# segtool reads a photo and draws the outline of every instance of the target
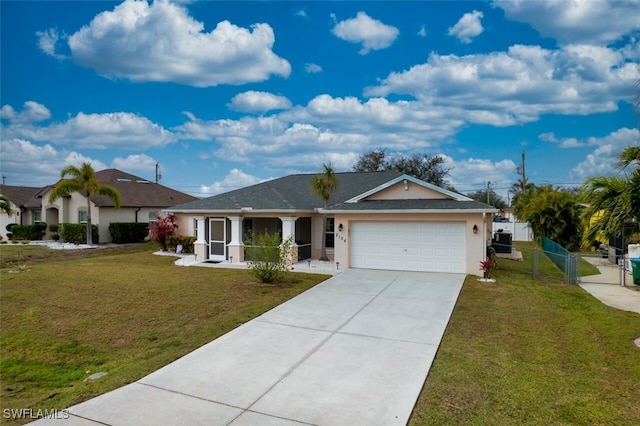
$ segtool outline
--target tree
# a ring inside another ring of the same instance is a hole
[[[520,195],[514,205],[514,213],[519,220],[528,222],[536,239],[540,242],[544,236],[570,250],[579,247],[581,224],[581,210],[576,198],[568,191],[548,185],[538,187],[533,187]]]
[[[149,228],[151,237],[160,244],[163,251],[168,251],[167,244],[167,238],[172,235],[173,235],[178,226],[175,216],[171,215],[163,218],[159,215],[158,215],[155,221],[151,223]]]
[[[360,172],[371,171],[376,171],[395,170],[441,187],[447,186],[446,177],[451,169],[445,167],[446,159],[439,155],[430,156],[425,152],[416,152],[409,156],[402,154],[391,156],[387,155],[386,151],[382,149],[378,149],[362,154],[356,164],[352,167],[352,171]]]
[[[11,216],[13,212],[10,201],[3,195],[0,194],[0,211],[4,211],[8,216]]]
[[[635,223],[636,227],[640,221],[640,146],[629,146],[619,155],[618,168],[622,171],[629,166],[635,164],[635,169],[625,176],[599,176],[588,178],[584,183],[581,190],[580,199],[587,205],[583,217],[588,225],[583,237],[583,246],[589,246],[596,240],[599,233],[603,233],[608,237],[619,236],[625,223]]]
[[[503,211],[507,206],[507,204],[503,198],[497,194],[493,190],[489,190],[489,202],[488,204],[493,206]],[[466,195],[470,198],[480,202],[487,203],[487,189],[481,190]]]
[[[73,166],[68,166],[62,169],[60,174],[61,180],[55,185],[50,194],[49,202],[52,203],[59,198],[66,196],[74,192],[81,192],[86,197],[87,203],[86,244],[92,245],[91,205],[92,197],[99,195],[105,196],[113,200],[116,209],[120,208],[121,200],[121,195],[115,188],[109,185],[104,185],[99,182],[93,168],[90,164],[85,162],[80,168]],[[65,179],[68,175],[70,179]]]
[[[338,189],[338,182],[332,163],[325,163],[323,166],[324,170],[322,174],[315,175],[311,183],[311,188],[314,194],[321,198],[323,202],[323,207],[327,209],[327,204],[332,195]],[[320,260],[327,261],[329,260],[326,253],[326,243],[325,239],[326,229],[326,215],[323,215],[322,226],[322,239]]]

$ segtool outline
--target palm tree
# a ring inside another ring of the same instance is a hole
[[[116,208],[119,208],[121,203],[121,195],[115,188],[109,185],[102,185],[97,179],[95,171],[89,163],[83,163],[81,167],[72,166],[68,166],[62,169],[60,174],[61,180],[55,185],[50,194],[49,201],[51,203],[61,197],[66,196],[73,192],[82,192],[86,196],[87,204],[87,221],[86,226],[87,244],[92,246],[91,203],[92,196],[103,195],[113,200]],[[64,179],[67,175],[71,179]]]
[[[321,174],[314,176],[311,185],[313,193],[318,196],[323,200],[323,207],[327,209],[327,204],[332,195],[338,189],[338,181],[332,164],[330,162],[323,164],[324,172]],[[322,226],[322,239],[320,260],[325,261],[329,261],[326,251],[326,240],[325,236],[326,232],[326,215],[323,215]]]
[[[8,216],[11,216],[13,212],[10,202],[5,196],[0,194],[0,211],[4,211]]]
[[[581,200],[586,203],[587,207],[584,212],[584,217],[587,221],[591,221],[583,237],[583,246],[591,245],[596,239],[597,234],[601,232],[608,237],[619,235],[625,223],[635,220],[636,224],[640,221],[640,146],[629,146],[619,155],[618,168],[623,169],[636,162],[636,169],[624,177],[619,176],[613,177],[598,176],[589,178],[584,182],[581,192]]]

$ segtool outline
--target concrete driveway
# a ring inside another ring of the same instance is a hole
[[[273,425],[404,425],[408,420],[431,365],[462,286],[464,275],[389,271],[349,270],[328,280],[161,369],[133,383],[70,408],[67,424],[80,425]],[[60,424],[60,420],[39,420],[37,424]]]

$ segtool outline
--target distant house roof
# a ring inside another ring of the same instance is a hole
[[[101,184],[106,184],[111,186],[118,190],[122,198],[121,207],[165,207],[190,202],[198,199],[192,196],[156,183],[116,169],[107,169],[96,172],[96,177]],[[115,205],[110,198],[102,196],[96,196],[91,199],[98,207],[110,207]]]
[[[494,208],[485,204],[434,186],[396,171],[385,171],[381,172],[356,172],[336,173],[338,188],[327,203],[327,211],[331,211],[420,210],[473,210],[492,211]],[[166,210],[173,213],[186,212],[230,212],[253,211],[311,211],[324,208],[322,199],[311,191],[311,182],[316,174],[297,174],[283,177],[236,190],[172,207]],[[417,182],[440,191],[453,199],[377,200],[360,200],[361,196],[374,192],[404,178]]]
[[[138,207],[163,208],[174,205],[195,201],[197,197],[192,196],[131,174],[115,169],[107,169],[96,172],[96,177],[100,183],[112,186],[120,192],[122,199],[121,207]],[[29,187],[0,185],[0,192],[16,205],[25,208],[41,208],[43,195],[51,189],[53,185],[42,187]],[[91,199],[98,207],[113,207],[114,203],[110,198],[102,196],[96,196]]]
[[[13,186],[5,185],[0,185],[0,193],[6,197],[10,201],[17,206],[23,208],[38,208],[42,205],[40,201],[37,197],[42,188],[40,187]]]

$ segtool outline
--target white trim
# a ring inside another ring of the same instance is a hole
[[[471,213],[499,213],[498,209],[493,210],[487,209],[400,209],[392,210],[388,209],[382,210],[329,210],[319,209],[317,212],[327,214],[400,214],[412,214],[418,213],[422,214],[443,213],[447,214],[452,213],[460,214]]]

